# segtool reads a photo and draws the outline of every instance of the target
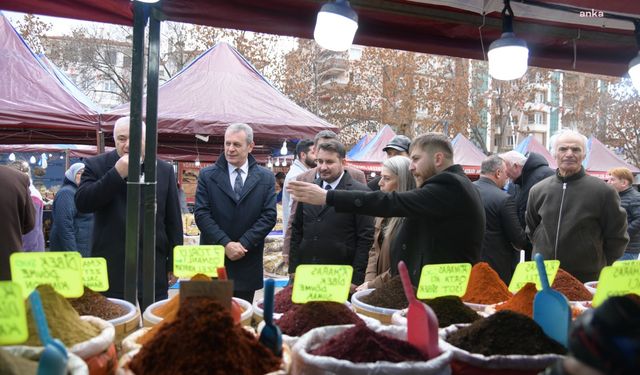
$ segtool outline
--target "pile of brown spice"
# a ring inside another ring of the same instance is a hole
[[[122,316],[128,313],[127,308],[111,301],[99,293],[94,291],[87,287],[84,287],[84,293],[80,298],[68,299],[70,303],[79,315],[90,315],[98,317],[105,320],[111,320]]]
[[[532,355],[553,353],[560,354],[565,354],[566,350],[561,344],[548,337],[534,320],[524,315],[505,310],[496,313],[484,319],[475,322],[450,334],[445,340],[451,344],[468,352],[482,354],[486,356],[497,355]]]
[[[466,302],[480,304],[494,304],[508,300],[512,295],[505,283],[500,278],[496,272],[485,262],[481,262],[474,265],[471,272],[466,292],[461,299]]]
[[[86,341],[100,334],[100,329],[85,321],[81,320],[79,314],[63,296],[59,294],[49,285],[41,285],[36,288],[39,292],[51,336],[60,339],[68,348],[78,343]],[[32,312],[30,304],[27,311],[27,315],[29,338],[24,345],[31,346],[42,346],[38,335],[35,321]]]
[[[270,350],[261,344],[255,336],[234,322],[228,310],[212,299],[200,297],[189,297],[182,302],[175,320],[163,326],[152,340],[145,344],[128,365],[130,370],[139,375],[151,374],[158,375],[188,374],[193,375],[216,374],[252,375],[257,374],[264,374],[280,369],[281,359],[276,357]]]
[[[577,279],[569,273],[561,268],[559,268],[553,282],[552,287],[566,296],[569,301],[592,301],[593,296],[585,286]]]
[[[443,296],[432,299],[422,301],[430,306],[438,318],[439,327],[442,328],[447,327],[453,324],[466,323],[470,323],[482,318],[477,312],[465,305],[459,297],[455,296]]]
[[[292,309],[296,304],[292,302],[292,294],[293,286],[291,283],[281,290],[277,292],[274,296],[274,313],[282,314]],[[264,303],[260,303],[258,306],[264,310]]]
[[[496,311],[507,310],[513,311],[527,316],[533,319],[533,304],[535,296],[537,293],[537,289],[535,283],[526,283],[518,292],[505,302],[495,307]]]
[[[331,325],[353,324],[363,322],[350,308],[343,304],[335,302],[308,302],[308,303],[297,305],[292,309],[284,313],[283,315],[276,323],[284,334],[291,336],[300,336],[314,328]]]
[[[367,295],[360,298],[361,302],[374,306],[391,309],[402,309],[407,308],[409,303],[406,298],[400,276],[396,276],[382,284],[380,288],[377,288]]]

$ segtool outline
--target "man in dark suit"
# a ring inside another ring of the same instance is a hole
[[[410,152],[412,161],[410,168],[419,188],[410,191],[398,193],[347,191],[327,191],[316,185],[298,181],[291,181],[288,188],[297,201],[319,205],[325,204],[335,207],[337,212],[349,212],[381,217],[406,217],[392,245],[392,255],[391,274],[397,274],[397,262],[402,259],[407,265],[413,285],[418,284],[422,268],[425,264],[454,263],[467,262],[475,265],[480,259],[480,253],[485,226],[485,216],[480,196],[471,182],[464,173],[460,165],[453,163],[453,151],[450,140],[442,134],[430,133],[418,137],[412,141]]]
[[[25,174],[6,166],[0,166],[0,210],[0,214],[3,219],[3,223],[0,227],[0,280],[11,280],[9,257],[12,253],[21,251],[22,247],[22,235],[28,233],[34,228],[35,222],[35,210],[30,196],[29,185],[30,184],[29,177]]]
[[[263,251],[265,239],[276,223],[276,209],[275,178],[271,171],[258,165],[254,157],[250,154],[254,146],[252,128],[245,124],[237,123],[229,126],[225,131],[224,152],[214,165],[205,168],[199,173],[194,215],[197,225],[201,232],[200,243],[225,246],[225,266],[234,284],[234,296],[253,302],[255,290],[263,288]]]
[[[481,174],[479,179],[473,183],[479,191],[484,207],[486,219],[486,228],[482,246],[481,259],[487,262],[498,274],[503,281],[508,285],[511,279],[518,256],[516,249],[524,249],[529,245],[526,235],[519,223],[514,199],[506,192],[502,190],[508,178],[505,161],[497,155],[493,155],[484,160],[481,165]]]
[[[303,264],[331,264],[352,265],[354,270],[352,278],[353,289],[363,282],[367,264],[369,250],[373,241],[373,217],[349,213],[337,213],[333,207],[300,203],[297,206],[292,225],[292,231],[289,273],[294,275],[296,266]],[[355,190],[368,191],[367,186],[354,180],[344,168],[345,148],[339,141],[330,140],[320,144],[316,154],[317,167],[320,177],[313,183],[325,190]]]
[[[114,128],[114,138],[116,150],[86,159],[84,172],[75,197],[76,206],[79,212],[95,214],[91,253],[95,257],[104,257],[107,262],[110,289],[104,294],[109,297],[123,298],[124,285],[125,233],[126,217],[127,183],[129,160],[129,135],[130,117],[125,117],[116,121]],[[182,222],[176,180],[173,168],[168,162],[157,160],[156,260],[155,269],[155,300],[167,298],[168,278],[172,278],[173,256],[173,248],[183,243]],[[142,289],[142,278],[138,277],[138,290],[140,296]],[[139,273],[142,268],[142,251],[139,252]],[[144,144],[144,125],[143,123],[142,143]],[[144,159],[144,146],[140,154]],[[141,210],[145,199],[141,198]]]

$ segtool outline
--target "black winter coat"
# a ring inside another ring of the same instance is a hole
[[[358,285],[363,283],[368,260],[368,254],[373,242],[374,218],[370,216],[347,213],[337,213],[334,207],[326,205],[319,206],[302,203],[298,203],[292,225],[292,233],[290,253],[289,273],[294,273],[297,266],[301,264],[328,264],[349,265],[353,267],[352,283]],[[335,190],[343,190],[369,191],[368,187],[354,180],[346,171]],[[322,187],[322,180],[318,179],[314,183]]]
[[[456,263],[477,263],[480,259],[480,255],[485,226],[485,214],[479,194],[460,166],[456,164],[430,178],[419,188],[405,192],[360,192],[335,190],[327,192],[327,204],[334,206],[337,212],[351,212],[380,217],[407,217],[391,245],[391,273],[396,276],[398,260],[403,260],[407,265],[413,284],[418,285],[422,267],[427,264]]]
[[[249,168],[247,177],[244,183],[240,199],[236,200],[230,180],[227,162],[223,154],[214,165],[205,168],[199,173],[194,215],[197,225],[201,232],[200,240],[201,244],[226,246],[229,242],[240,242],[248,251],[245,256],[234,262],[225,257],[225,265],[229,278],[234,281],[234,291],[254,291],[263,287],[263,252],[265,239],[275,225],[277,213],[276,208],[275,177],[271,171],[258,165],[254,157],[249,154]]]
[[[635,187],[631,187],[626,190],[619,193],[622,207],[627,211],[627,232],[630,238],[629,242],[625,251],[631,253],[640,253],[640,192],[637,191]]]
[[[508,286],[519,257],[519,252],[514,248],[523,249],[529,245],[526,235],[518,221],[515,204],[512,197],[502,190],[491,180],[485,177],[481,177],[473,183],[479,191],[484,207],[486,219],[486,227],[482,247],[481,259],[487,262],[498,274]]]
[[[546,159],[541,155],[532,151],[528,155],[527,160],[522,168],[522,173],[513,183],[517,185],[515,199],[519,222],[524,231],[526,226],[525,215],[529,193],[531,188],[536,184],[546,178],[555,174],[554,170],[550,168]]]
[[[115,168],[115,164],[119,159],[116,150],[84,160],[85,168],[80,185],[74,197],[78,211],[88,213],[93,212],[95,216],[91,253],[93,257],[106,257],[109,276],[109,290],[103,294],[109,297],[123,298],[124,284],[125,233],[127,190],[127,182],[120,176]],[[157,160],[156,258],[155,271],[155,299],[167,298],[168,281],[167,274],[173,267],[173,248],[183,243],[182,223],[175,176],[173,168],[168,162]],[[140,236],[138,287],[139,296],[142,290],[142,236]],[[143,211],[144,197],[141,192],[140,206]],[[142,219],[139,226],[142,233],[143,224]]]

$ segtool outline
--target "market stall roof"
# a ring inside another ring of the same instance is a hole
[[[70,139],[82,143],[82,141],[95,141],[96,132],[99,119],[98,113],[79,101],[49,72],[32,52],[4,15],[0,11],[0,76],[2,80],[0,87],[0,143],[24,143],[48,141],[55,141],[59,139]]]
[[[557,164],[554,158],[551,154],[533,135],[529,135],[522,140],[514,150],[526,155],[530,152],[534,152],[539,154],[545,158],[549,164],[550,168],[556,168]]]
[[[367,142],[365,146],[358,151],[350,154],[347,158],[348,164],[365,171],[380,172],[382,168],[382,164],[386,157],[386,153],[382,150],[396,134],[390,126],[385,125],[380,131]]]
[[[586,172],[591,175],[604,179],[606,179],[608,170],[617,167],[625,167],[631,170],[635,174],[640,173],[640,169],[639,168],[628,163],[619,157],[595,137],[591,136],[588,140],[587,147],[587,156],[583,162]]]
[[[254,138],[262,140],[276,140],[281,142],[286,139],[313,138],[320,130],[331,130],[338,131],[338,128],[296,104],[277,89],[263,76],[234,48],[227,43],[221,42],[205,52],[159,88],[158,95],[158,134],[190,135],[191,140],[195,134],[205,134],[214,137],[222,137],[226,128],[229,124],[240,122],[248,124],[254,129]],[[130,104],[126,103],[103,115],[103,129],[110,131],[116,119],[129,114]]]
[[[514,30],[518,36],[526,40],[530,50],[530,64],[536,66],[618,76],[626,74],[628,62],[638,53],[631,19],[640,19],[640,2],[627,0],[518,0],[511,3],[514,14]],[[354,43],[364,45],[478,59],[482,59],[490,43],[500,37],[502,24],[500,14],[504,2],[496,0],[350,0],[351,5],[358,14],[359,26]],[[316,15],[323,2],[318,0],[162,0],[160,6],[166,20],[308,38],[312,38]],[[131,0],[76,0],[54,1],[30,0],[2,0],[0,8],[15,11],[120,24],[132,25]]]
[[[376,135],[367,133],[368,134],[363,135],[360,139],[347,153],[347,158],[351,158],[354,155],[358,154],[371,140],[371,139]]]
[[[452,141],[452,143],[454,154],[454,163],[461,165],[466,175],[480,175],[480,168],[482,161],[487,157],[484,153],[466,137],[459,132]]]

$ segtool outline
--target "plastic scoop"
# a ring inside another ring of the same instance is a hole
[[[409,302],[407,314],[407,330],[408,342],[419,349],[430,359],[437,357],[440,353],[438,342],[438,321],[435,314],[430,307],[421,302],[416,299],[412,286],[407,268],[404,262],[400,261],[398,264],[398,269],[402,282],[406,297]]]
[[[262,330],[259,339],[260,342],[273,352],[276,356],[280,357],[282,353],[282,334],[280,328],[273,323],[274,295],[274,280],[272,279],[265,280],[263,310],[265,325]]]
[[[550,337],[566,347],[568,344],[568,336],[571,319],[571,312],[568,300],[564,295],[550,287],[542,255],[538,253],[535,257],[538,272],[541,282],[542,290],[537,293],[534,300],[533,311],[534,320],[540,325],[545,333]]]
[[[39,292],[35,289],[29,296],[30,302],[34,319],[36,323],[39,338],[45,348],[40,357],[38,366],[37,375],[63,375],[67,374],[67,367],[68,355],[65,346],[60,340],[52,338],[49,332],[46,316],[43,309]]]

